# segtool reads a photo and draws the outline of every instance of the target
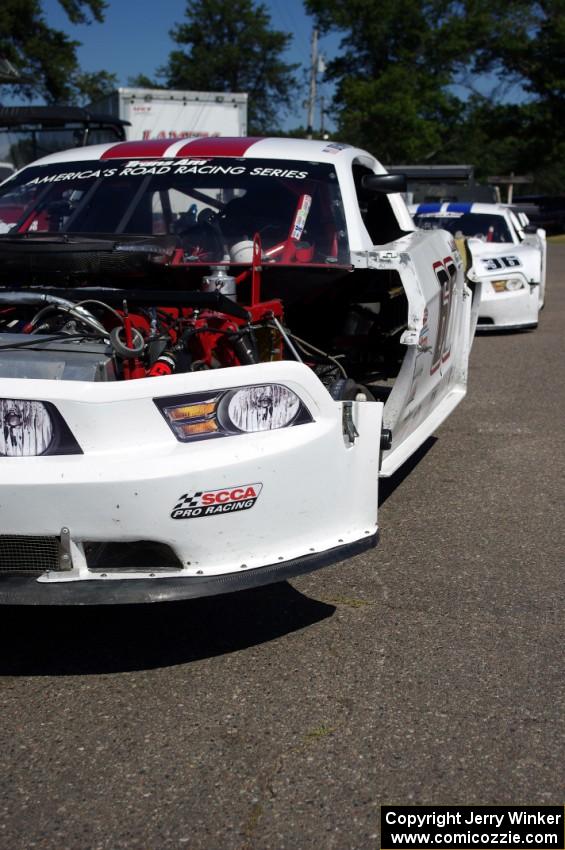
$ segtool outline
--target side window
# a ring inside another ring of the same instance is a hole
[[[364,224],[374,245],[385,244],[399,238],[403,235],[387,195],[376,195],[365,191],[361,186],[362,176],[374,174],[369,168],[358,163],[354,163],[352,167],[353,171],[353,176],[359,207]]]

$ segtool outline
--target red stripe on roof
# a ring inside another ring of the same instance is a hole
[[[102,160],[118,158],[142,158],[147,157],[151,158],[163,156],[167,150],[176,140],[169,138],[167,139],[159,139],[140,141],[121,142],[113,146],[101,156]]]
[[[211,157],[215,156],[236,157],[243,156],[248,149],[262,138],[259,137],[210,137],[206,138],[197,138],[189,142],[177,151],[176,156],[198,156]]]

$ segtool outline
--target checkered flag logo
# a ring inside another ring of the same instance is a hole
[[[171,518],[177,520],[211,516],[248,510],[254,506],[262,489],[262,483],[253,483],[226,487],[218,489],[184,493],[178,499],[171,513]]]
[[[203,491],[199,491],[199,492],[183,494],[179,499],[178,503],[175,505],[174,510],[185,509],[194,507],[198,505],[201,496]]]

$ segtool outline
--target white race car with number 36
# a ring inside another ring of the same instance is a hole
[[[7,604],[85,604],[165,600],[223,593],[277,581],[339,561],[377,544],[378,476],[390,476],[427,439],[465,395],[469,352],[477,316],[452,236],[442,231],[417,232],[401,197],[403,179],[389,175],[371,155],[348,145],[291,139],[211,138],[176,141],[126,142],[57,153],[28,166],[0,187],[0,602]]]
[[[542,228],[533,233],[527,232],[529,222],[526,216],[502,204],[470,203],[453,202],[449,203],[424,203],[410,207],[415,223],[424,230],[445,229],[457,237],[465,238],[468,252],[467,277],[472,282],[481,282],[481,300],[477,329],[485,331],[533,329],[538,325],[538,314],[544,303],[546,274],[546,233]]]

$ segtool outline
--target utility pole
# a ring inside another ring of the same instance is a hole
[[[313,28],[311,40],[311,58],[310,81],[308,104],[307,127],[307,138],[312,140],[316,97],[316,91],[318,67],[318,32],[317,28]]]

